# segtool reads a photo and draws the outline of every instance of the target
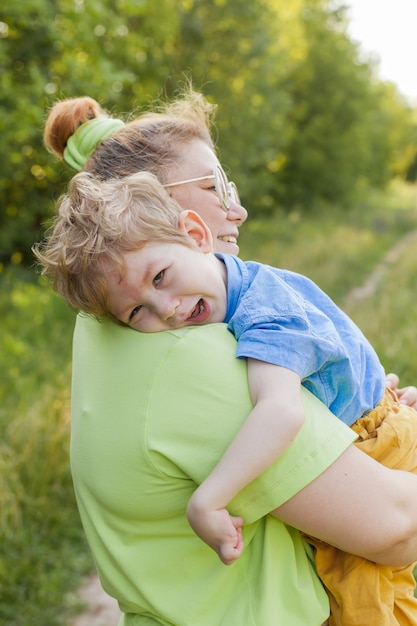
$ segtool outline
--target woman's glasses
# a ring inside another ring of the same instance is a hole
[[[166,188],[184,184],[206,180],[214,179],[214,184],[216,193],[220,201],[222,207],[226,212],[229,210],[231,201],[240,204],[240,198],[236,186],[234,182],[229,181],[223,169],[219,164],[213,171],[213,174],[201,177],[194,178],[176,182],[165,184],[164,187]]]

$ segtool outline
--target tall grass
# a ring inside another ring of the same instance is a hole
[[[295,211],[289,214],[278,212],[270,218],[249,220],[241,230],[240,242],[242,258],[250,258],[305,274],[314,280],[334,299],[340,304],[347,293],[363,281],[396,242],[409,232],[417,228],[417,190],[415,186],[400,185],[396,183],[386,192],[372,192],[350,212],[342,211],[335,207],[327,207],[319,212],[304,213]]]
[[[74,316],[67,307],[33,271],[7,270],[0,274],[0,368],[0,423],[2,435],[0,446],[0,623],[10,626],[59,626],[72,608],[70,591],[92,564],[84,540],[75,504],[69,468],[69,401],[71,338]],[[416,332],[417,257],[413,240],[404,246],[396,258],[386,263],[387,253],[408,233],[417,229],[417,192],[415,187],[398,186],[383,194],[373,194],[349,213],[334,209],[309,214],[293,213],[289,215],[277,213],[273,218],[252,220],[241,231],[241,253],[243,258],[252,258],[307,274],[326,290],[357,322],[376,347],[386,368],[400,374],[405,384],[417,383]],[[373,292],[363,300],[350,297],[353,288],[363,284],[381,262],[385,262],[385,272]]]
[[[348,299],[345,303],[345,309],[362,329],[377,351],[386,370],[394,371],[399,375],[403,382],[417,384],[417,233],[404,244],[394,261],[386,263],[383,267],[383,272],[378,275],[374,290],[369,290],[369,295],[363,299]]]
[[[37,279],[34,272],[10,271],[1,273],[0,317],[2,321],[0,335],[0,423],[2,435],[0,450],[0,623],[10,626],[55,626],[71,607],[64,599],[66,592],[77,583],[77,578],[91,566],[90,556],[86,550],[75,504],[69,468],[69,392],[71,336],[74,317],[65,304],[58,299],[44,282]]]

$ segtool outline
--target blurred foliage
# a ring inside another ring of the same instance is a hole
[[[396,244],[409,234],[417,231],[417,186],[395,181],[384,192],[375,190],[363,192],[363,198],[354,205],[348,214],[340,207],[333,205],[331,211],[303,211],[299,209],[289,212],[279,211],[265,217],[249,218],[239,236],[240,256],[245,259],[254,258],[259,261],[308,275],[343,308],[351,291],[365,281],[367,277]],[[417,366],[415,374],[417,380]]]
[[[371,60],[367,61],[346,34],[346,12],[340,0],[185,0],[21,0],[17,3],[6,3],[0,10],[0,149],[1,169],[0,263],[17,265],[31,262],[30,245],[41,236],[45,219],[53,213],[52,201],[60,194],[72,172],[45,152],[41,139],[47,108],[60,98],[91,95],[113,114],[126,117],[145,108],[152,100],[174,96],[186,74],[218,106],[217,127],[221,159],[238,184],[244,201],[254,215],[277,211],[310,210],[318,206],[325,212],[333,201],[348,208],[356,197],[358,185],[384,187],[393,176],[414,180],[417,175],[417,112],[411,109],[392,84],[379,81]]]
[[[414,233],[399,250],[394,262],[388,262],[379,282],[376,282],[374,290],[369,290],[368,297],[361,300],[353,301],[347,308],[350,315],[365,333],[377,351],[383,364],[387,370],[396,372],[402,381],[415,384],[417,373],[415,353],[415,330],[417,323],[417,311],[415,305],[415,295],[417,288],[417,259],[415,253],[417,235]]]
[[[43,280],[37,278],[32,271],[10,268],[0,273],[0,314],[2,321],[0,329],[0,425],[2,434],[0,449],[0,623],[10,626],[59,626],[61,616],[75,604],[70,596],[64,608],[64,595],[76,585],[80,576],[93,568],[78,517],[69,465],[69,396],[71,337],[74,315],[63,301],[55,295]]]

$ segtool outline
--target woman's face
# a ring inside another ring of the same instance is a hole
[[[247,219],[247,212],[244,207],[231,200],[229,210],[225,212],[215,190],[214,179],[209,179],[177,185],[167,188],[171,196],[186,210],[192,210],[198,213],[203,219],[212,233],[215,250],[219,252],[237,255],[239,251],[237,241],[239,234],[238,228]],[[180,164],[171,170],[167,183],[174,183],[179,181],[202,177],[211,175],[219,162],[211,148],[203,140],[195,139],[183,145],[180,150],[181,156]]]

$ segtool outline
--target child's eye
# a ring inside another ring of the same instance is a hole
[[[134,317],[138,314],[142,307],[141,305],[137,306],[131,311],[129,318],[129,322],[131,322]]]
[[[154,281],[153,281],[155,285],[158,285],[162,280],[164,276],[165,272],[165,270],[162,270],[155,276]]]

